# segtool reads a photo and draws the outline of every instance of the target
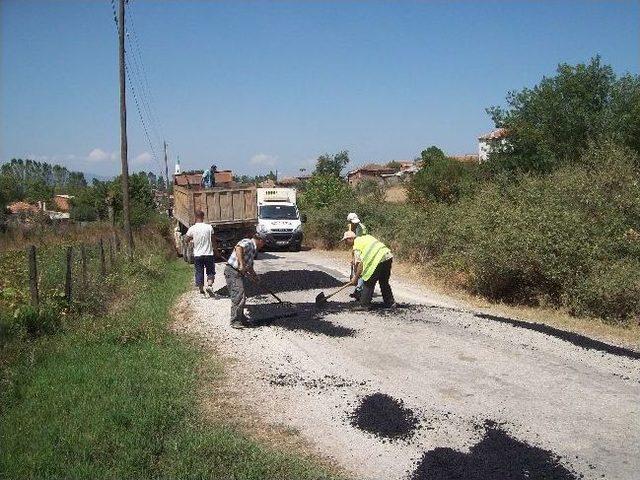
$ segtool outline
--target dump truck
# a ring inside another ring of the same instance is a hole
[[[250,237],[255,233],[258,221],[256,187],[239,185],[232,182],[220,182],[216,172],[216,187],[204,189],[197,180],[197,174],[191,174],[192,178],[185,174],[175,175],[173,194],[174,198],[173,217],[176,222],[174,236],[176,252],[184,258],[188,263],[193,263],[193,244],[186,241],[184,235],[190,226],[195,223],[195,214],[196,210],[203,210],[205,217],[205,222],[213,226],[214,234],[219,250],[227,257],[238,241],[243,238]],[[225,172],[221,172],[220,179],[224,179]]]

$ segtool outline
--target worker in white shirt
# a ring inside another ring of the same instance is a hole
[[[196,210],[195,215],[196,223],[189,228],[185,235],[188,242],[193,241],[194,247],[193,253],[194,257],[195,277],[195,283],[201,293],[205,295],[204,282],[205,269],[207,278],[207,286],[206,291],[212,296],[214,295],[212,287],[215,279],[215,256],[219,254],[214,236],[214,231],[212,226],[204,222],[205,213],[201,210]]]

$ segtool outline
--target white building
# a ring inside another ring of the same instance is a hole
[[[508,131],[504,128],[499,128],[478,137],[478,151],[479,163],[485,162],[488,158],[490,154],[498,145],[502,146],[507,144]]]

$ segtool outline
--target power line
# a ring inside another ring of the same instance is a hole
[[[151,151],[152,158],[153,158],[158,169],[157,171],[162,175],[162,167],[156,153],[155,149],[151,140],[147,126],[147,122],[144,121],[143,109],[141,109],[140,104],[145,101],[139,92],[136,91],[136,89],[131,77],[135,75],[135,70],[131,66],[131,62],[130,57],[135,59],[135,55],[126,56],[126,51],[125,53],[125,69],[126,75],[134,100],[138,114],[144,133],[145,137]],[[120,34],[119,24],[116,9],[115,0],[111,0],[111,2],[116,28],[116,32]],[[147,106],[147,114],[150,120],[151,119],[150,110]],[[142,86],[142,83],[139,79],[138,81]],[[143,92],[143,88],[141,88],[140,92]],[[140,95],[140,101],[137,99]]]
[[[141,43],[135,27],[134,15],[132,10],[130,15],[131,21],[130,23],[133,40],[132,45],[134,45],[134,53],[137,53],[138,59],[142,69],[142,73],[148,96],[150,100],[151,110],[154,120],[155,120],[162,138],[164,138],[163,127],[160,117],[157,116],[157,111],[155,108],[155,98],[151,89],[150,83],[148,78],[147,69],[144,64]]]

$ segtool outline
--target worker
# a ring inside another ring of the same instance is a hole
[[[189,228],[185,235],[187,242],[193,241],[193,248],[195,275],[195,284],[199,289],[200,293],[205,294],[204,285],[204,275],[206,269],[207,283],[207,294],[214,296],[212,288],[215,277],[215,255],[218,255],[217,247],[212,226],[204,222],[205,215],[202,210],[196,210],[195,215],[196,223]]]
[[[253,267],[254,260],[257,252],[263,248],[266,242],[266,235],[262,233],[257,233],[251,238],[245,238],[238,242],[235,247],[227,262],[224,273],[226,282],[231,300],[231,308],[230,323],[231,327],[240,329],[245,327],[247,323],[247,319],[244,313],[244,307],[246,302],[245,287],[245,274],[257,280],[257,275]]]
[[[203,171],[202,177],[201,184],[203,188],[211,188],[215,187],[216,183],[215,179],[215,175],[217,172],[217,165],[211,165],[210,169]]]
[[[342,240],[346,242],[348,246],[352,247],[354,258],[354,273],[350,279],[352,284],[356,285],[360,278],[364,281],[360,301],[361,309],[370,309],[375,286],[379,281],[385,307],[394,309],[395,303],[389,280],[391,271],[393,256],[390,249],[374,237],[368,234],[357,237],[355,232],[349,230],[344,233]]]
[[[356,213],[349,213],[347,217],[348,225],[348,230],[355,232],[357,238],[368,233],[366,226],[362,223]],[[357,301],[359,301],[361,296],[363,285],[363,281],[364,280],[360,279],[354,291],[349,295]],[[352,255],[351,272],[351,276],[353,276],[355,263]]]
[[[368,231],[365,225],[361,223],[360,219],[356,213],[349,213],[347,217],[347,221],[349,222],[348,226],[349,230],[354,231],[357,237],[368,234]]]

